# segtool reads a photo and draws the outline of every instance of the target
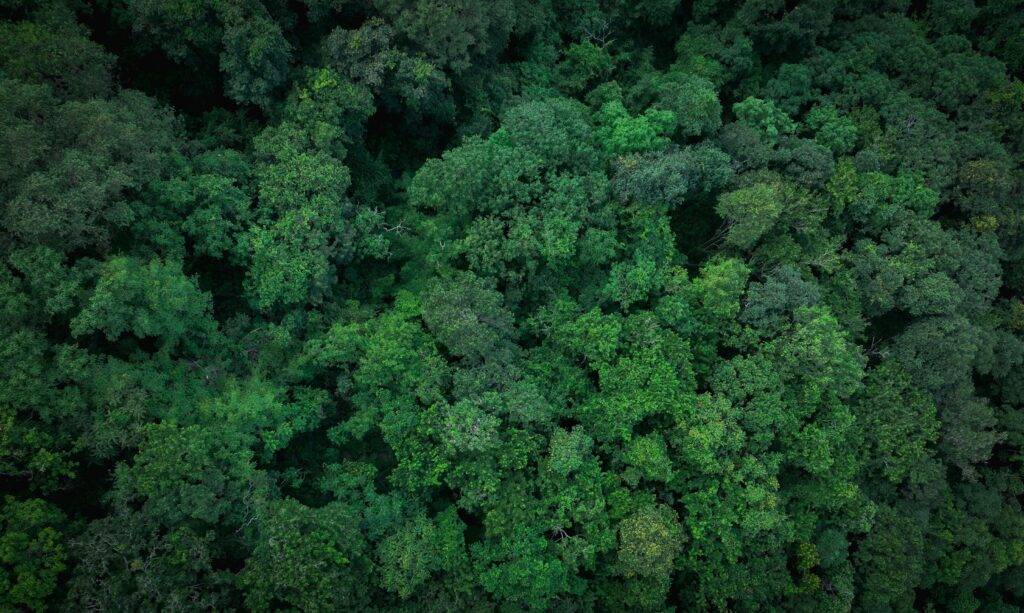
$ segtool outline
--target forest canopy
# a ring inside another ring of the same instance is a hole
[[[1021,0],[491,0],[0,0],[0,610],[799,611],[1015,611],[1024,605],[1024,5]]]

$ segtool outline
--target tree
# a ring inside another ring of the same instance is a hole
[[[267,106],[275,90],[285,82],[291,49],[278,24],[267,15],[261,4],[255,3],[255,14],[245,14],[230,4],[224,11],[223,51],[220,56],[220,68],[227,76],[225,85],[228,95],[240,102]]]
[[[144,432],[144,439],[133,463],[119,465],[115,474],[115,482],[110,494],[112,503],[127,510],[138,504],[143,514],[159,525],[174,527],[194,519],[209,526],[221,524],[241,526],[254,517],[257,506],[267,494],[266,476],[255,469],[252,453],[237,434],[223,427],[193,425],[182,427],[169,422],[149,425]]]
[[[361,129],[362,123],[373,110],[367,92],[345,81],[328,69],[309,73],[306,81],[299,83],[285,110],[285,122],[265,129],[255,140],[257,201],[253,214],[255,222],[241,240],[251,260],[246,287],[255,306],[264,311],[293,307],[322,300],[335,284],[333,265],[350,261],[358,255],[382,257],[387,253],[387,242],[378,232],[381,220],[380,212],[368,207],[356,207],[348,195],[352,175],[341,159],[346,155],[346,146]]]
[[[455,573],[461,565],[467,563],[462,531],[466,528],[455,512],[454,508],[449,508],[432,520],[421,516],[410,520],[397,532],[383,539],[377,549],[377,555],[382,565],[383,585],[403,599],[408,598],[437,572]]]
[[[439,341],[454,355],[476,361],[494,358],[499,359],[509,350],[509,342],[513,336],[512,317],[504,305],[501,294],[489,287],[486,281],[470,273],[464,273],[447,280],[439,280],[425,293],[423,303],[423,317],[428,327]]]
[[[515,22],[514,3],[505,1],[482,5],[463,0],[452,3],[441,3],[434,0],[418,0],[412,4],[391,0],[374,0],[375,7],[391,20],[399,30],[441,66],[457,73],[465,71],[478,56],[488,57],[501,49]]]
[[[275,602],[306,609],[322,607],[353,607],[366,606],[371,595],[367,585],[359,580],[371,567],[365,540],[358,527],[358,514],[352,509],[337,502],[320,508],[310,508],[288,498],[267,504],[259,513],[257,522],[258,536],[253,552],[239,578],[240,587],[244,588],[246,606],[256,609],[267,609]]]
[[[29,144],[26,148],[12,149],[4,156],[4,165],[13,170],[3,188],[6,201],[2,223],[11,234],[30,244],[44,244],[63,251],[85,248],[106,248],[117,232],[126,229],[135,218],[132,197],[148,184],[164,176],[177,158],[180,145],[175,135],[176,125],[172,114],[141,93],[125,89],[110,99],[95,98],[57,103],[47,87],[14,81],[3,88],[10,97],[3,105],[6,117],[2,123],[6,139]],[[45,119],[41,122],[32,119],[38,104]]]
[[[47,85],[58,100],[86,100],[97,97],[105,97],[110,93],[113,57],[99,45],[88,39],[80,25],[72,21],[61,20],[56,23],[41,23],[28,21],[0,24],[0,69],[7,78],[25,83],[35,83]]]
[[[618,570],[625,578],[626,594],[619,597],[627,603],[645,608],[654,608],[664,601],[675,559],[683,544],[679,523],[674,511],[662,505],[644,507],[622,521],[618,530],[619,543],[617,552]]]
[[[598,126],[596,137],[605,149],[612,154],[621,154],[654,151],[664,148],[669,142],[665,136],[677,121],[673,111],[649,108],[641,115],[632,117],[621,102],[613,100],[602,105],[595,117]]]
[[[715,86],[703,77],[681,72],[670,71],[663,76],[655,80],[648,94],[641,99],[648,103],[653,102],[654,107],[672,112],[675,119],[675,135],[683,137],[691,137],[714,134],[722,125],[722,109]]]
[[[216,326],[210,315],[210,299],[197,286],[196,282],[183,275],[180,264],[158,260],[143,262],[133,258],[120,257],[107,260],[100,269],[95,287],[90,293],[84,308],[71,320],[71,332],[78,337],[101,331],[108,340],[115,341],[127,332],[138,338],[158,338],[165,347],[170,347],[190,336],[194,339],[206,337],[214,333]]]
[[[168,530],[158,527],[153,520],[134,512],[115,514],[90,522],[82,535],[70,542],[76,564],[69,579],[65,605],[70,607],[101,608],[128,606],[135,608],[166,608],[171,609],[216,607],[228,601],[229,576],[224,570],[214,567],[213,533],[199,531],[183,526]]]
[[[729,182],[732,177],[732,170],[729,165],[729,157],[719,150],[712,147],[690,147],[661,155],[639,156],[625,159],[617,171],[613,186],[620,198],[651,206],[665,206],[671,209],[686,204],[700,196],[714,193]]]
[[[895,483],[907,482],[917,484],[938,478],[933,448],[938,437],[938,425],[934,402],[913,385],[909,377],[895,363],[887,362],[870,372],[861,396],[862,400],[856,406],[864,437],[871,447],[866,452],[867,461],[877,466],[877,471],[887,479]]]
[[[732,222],[727,238],[730,243],[740,248],[751,248],[761,236],[771,228],[782,212],[783,206],[778,193],[774,186],[767,184],[761,184],[725,194],[721,196],[716,207],[718,213]]]
[[[1024,601],[1024,416],[1024,170],[1024,105],[1018,0],[908,2],[601,0],[298,0],[106,0],[102,2],[5,0],[0,9],[0,476],[0,610],[258,610],[1017,610]]]
[[[57,588],[59,575],[65,570],[68,556],[63,532],[66,528],[66,518],[58,508],[40,499],[19,500],[7,495],[0,510],[0,524],[3,528],[0,544],[0,585],[3,589],[2,605],[13,609],[22,607],[38,611],[44,610]]]

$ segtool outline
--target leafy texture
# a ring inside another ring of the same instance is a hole
[[[1024,7],[1020,1],[546,0],[5,0],[0,12],[0,610],[595,611],[1016,611],[1024,607]]]

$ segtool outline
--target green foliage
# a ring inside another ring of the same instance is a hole
[[[173,526],[191,518],[212,525],[222,521],[239,520],[253,502],[252,498],[262,494],[262,476],[255,471],[251,452],[236,433],[223,427],[194,425],[183,427],[168,423],[150,425],[144,432],[144,437],[134,461],[130,466],[122,464],[117,467],[111,499],[117,506],[129,508],[138,502],[143,513],[158,522]]]
[[[665,137],[676,120],[673,111],[649,108],[641,115],[635,117],[630,115],[627,109],[619,101],[610,101],[601,106],[595,117],[598,124],[597,139],[607,151],[613,154],[621,154],[650,151],[663,148],[670,141]]]
[[[795,130],[796,126],[788,116],[770,101],[752,97],[750,97],[733,105],[733,111],[738,121],[742,124],[747,125],[764,134],[769,142],[776,143],[780,136],[787,134]]]
[[[70,577],[64,605],[70,607],[158,609],[214,608],[226,602],[226,589],[229,584],[229,574],[214,567],[215,551],[211,551],[212,532],[197,532],[185,526],[167,530],[159,527],[142,515],[130,512],[113,514],[89,523],[85,533],[71,542],[77,564]]]
[[[722,125],[722,109],[717,92],[713,84],[703,77],[681,72],[670,72],[651,83],[648,95],[655,107],[672,112],[676,122],[674,134],[681,137],[691,137],[714,134]]]
[[[285,82],[291,49],[280,28],[269,16],[257,11],[252,14],[246,14],[229,5],[226,14],[220,65],[222,71],[226,74],[225,87],[227,94],[239,102],[268,106],[275,89]]]
[[[740,248],[747,249],[751,247],[775,224],[782,212],[783,204],[777,191],[771,184],[758,184],[721,195],[715,210],[731,223],[727,237],[728,242]]]
[[[201,338],[215,333],[216,325],[210,316],[210,299],[197,287],[196,282],[183,275],[180,264],[155,260],[143,262],[133,258],[121,257],[109,259],[99,268],[97,280],[82,309],[70,322],[70,332],[78,337],[101,331],[108,340],[116,340],[127,332],[138,338],[158,338],[165,345],[174,343],[188,336]]]
[[[292,499],[285,498],[271,503],[258,514],[258,534],[252,555],[239,576],[239,582],[246,590],[246,606],[256,610],[266,610],[274,603],[305,609],[358,607],[367,605],[367,593],[358,578],[369,571],[370,565],[366,544],[358,529],[358,515],[350,508],[336,502],[320,508],[309,508]]]
[[[5,81],[0,126],[4,140],[10,144],[0,159],[5,168],[3,225],[7,231],[29,244],[41,244],[65,251],[91,247],[106,248],[117,232],[122,231],[137,218],[136,206],[132,199],[143,188],[166,173],[176,159],[180,145],[175,138],[175,122],[170,113],[139,92],[124,90],[111,98],[100,97],[62,102],[56,101],[51,86],[19,81]]]
[[[896,483],[906,480],[911,483],[922,483],[939,477],[933,472],[938,468],[933,458],[935,444],[938,434],[938,423],[934,403],[911,383],[910,378],[892,363],[886,363],[870,374],[863,392],[863,399],[857,409],[865,439],[871,446],[866,451],[866,460],[876,466],[881,476]]]
[[[628,577],[636,576],[662,578],[666,583],[675,558],[682,546],[679,522],[674,512],[663,505],[644,507],[622,521],[619,527],[619,545],[617,554],[620,572]]]
[[[455,573],[466,561],[463,531],[465,527],[451,507],[433,520],[420,516],[411,520],[396,532],[384,538],[378,547],[377,554],[382,566],[382,586],[398,595],[401,599],[406,599],[422,587],[431,577],[433,573]]]
[[[56,592],[60,575],[66,568],[68,556],[63,528],[66,521],[64,514],[56,507],[40,499],[19,500],[7,495],[0,510],[0,525],[3,529],[0,538],[0,586],[4,595],[0,603],[5,608],[15,609],[21,607],[39,611],[44,610],[49,599]]]
[[[1019,0],[841,1],[521,0],[106,0],[100,3],[0,1],[0,426],[0,610],[739,611],[1013,611],[1024,607],[1024,239],[1024,51]]]
[[[590,41],[584,41],[569,46],[564,53],[564,57],[559,67],[564,74],[564,87],[574,92],[584,91],[588,85],[608,75],[614,67],[614,61],[611,55],[605,47],[597,45]]]
[[[110,70],[114,58],[101,47],[89,39],[83,28],[73,21],[67,22],[62,20],[52,25],[29,22],[7,23],[0,25],[0,70],[6,77],[24,82],[46,84],[59,100],[86,100],[91,98],[108,96],[111,86]]]
[[[423,318],[437,340],[445,346],[454,356],[477,360],[483,360],[494,356],[506,347],[512,332],[512,316],[502,304],[502,295],[488,286],[487,282],[468,272],[448,280],[440,280],[425,292],[423,298]]]
[[[813,109],[807,114],[806,121],[807,125],[815,134],[815,140],[830,149],[835,155],[844,155],[850,153],[856,145],[857,133],[856,125],[848,118],[840,116],[838,111],[833,106],[820,106]]]
[[[712,147],[692,147],[669,153],[625,158],[616,174],[614,186],[620,198],[631,199],[639,204],[675,208],[688,203],[700,196],[713,193],[728,183],[732,176],[729,157],[721,151]]]

